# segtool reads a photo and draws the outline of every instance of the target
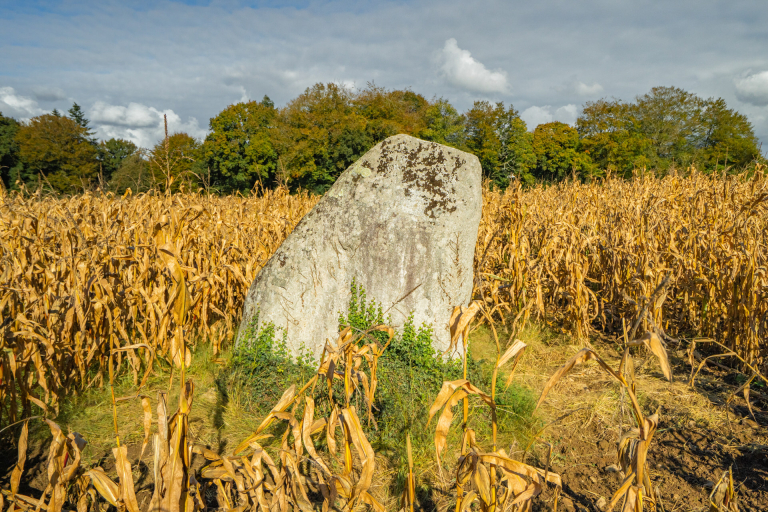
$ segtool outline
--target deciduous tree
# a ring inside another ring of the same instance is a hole
[[[253,101],[231,105],[210,120],[210,133],[206,138],[202,147],[202,157],[210,172],[213,185],[222,192],[245,191],[249,190],[258,182],[270,182],[274,180],[277,169],[277,154],[273,141],[277,112],[271,100],[265,96],[261,103]]]
[[[564,123],[558,122],[552,122],[537,126],[533,134],[533,147],[537,160],[535,172],[537,178],[550,181],[559,181],[573,174],[583,179],[587,179],[598,173],[587,155],[579,150],[579,135],[576,129]]]
[[[366,120],[365,131],[372,144],[376,144],[391,136],[398,134],[417,134],[426,128],[425,111],[429,105],[428,101],[422,96],[409,90],[387,90],[370,82],[366,88],[354,95],[353,103],[358,111]]]
[[[20,155],[26,167],[21,177],[27,182],[35,181],[40,173],[57,193],[74,193],[89,187],[98,175],[97,149],[88,138],[88,130],[70,118],[49,114],[45,114],[31,119],[20,127],[16,135]]]
[[[536,162],[532,144],[532,136],[528,133],[526,125],[512,105],[507,110],[502,102],[493,104],[486,101],[477,101],[465,115],[466,148],[479,158],[484,176],[492,181],[495,185],[503,188],[507,186],[511,179],[519,179],[527,183],[533,182],[531,172]]]
[[[367,122],[354,103],[355,96],[351,90],[336,84],[317,84],[286,105],[281,111],[275,137],[279,158],[280,171],[298,185],[316,192],[323,192],[328,189],[343,170],[355,161],[373,145],[373,138],[366,132]]]
[[[597,168],[617,173],[624,176],[631,176],[633,170],[650,166],[651,140],[641,131],[634,107],[619,100],[602,100],[587,103],[577,121],[577,130],[581,138],[581,148],[590,158]]]
[[[14,119],[9,117],[4,117],[0,112],[0,178],[6,190],[15,188],[15,182],[21,179],[23,165],[19,153],[19,148],[15,138],[20,126],[18,122]]]
[[[102,141],[99,145],[99,157],[100,171],[105,181],[110,181],[114,173],[121,165],[124,160],[138,151],[137,146],[132,142],[127,140],[112,138],[106,141]]]
[[[158,142],[149,153],[148,158],[149,171],[156,186],[161,190],[167,192],[176,192],[183,188],[190,189],[200,184],[199,178],[191,171],[200,157],[201,142],[184,132],[177,132]]]
[[[424,111],[425,119],[425,127],[419,134],[423,139],[465,150],[466,148],[466,137],[464,119],[462,115],[451,105],[449,101],[443,98],[439,98],[428,105]]]
[[[154,176],[150,173],[148,163],[142,155],[137,152],[125,158],[121,163],[117,170],[113,173],[109,183],[110,190],[120,195],[124,194],[129,187],[133,193],[139,193],[148,191],[155,186],[155,181]]]
[[[700,151],[696,156],[696,160],[709,170],[719,170],[728,167],[742,168],[753,161],[760,158],[759,144],[752,127],[746,116],[728,108],[726,102],[721,98],[707,100],[702,116],[702,121],[704,129]]]
[[[676,87],[654,87],[650,92],[637,98],[632,110],[637,121],[640,132],[649,139],[651,148],[651,165],[660,168],[667,168],[671,165],[686,166],[693,162],[695,149],[701,146],[706,131],[702,122],[702,114],[705,104],[703,100],[695,95]]]
[[[617,171],[627,176],[634,169],[645,167],[658,170],[695,165],[701,170],[711,170],[728,166],[742,167],[759,157],[758,143],[751,125],[745,116],[729,108],[722,98],[704,99],[676,87],[656,87],[646,94],[638,97],[634,103],[625,103],[618,100],[603,100],[587,103],[577,123],[583,149],[587,152],[598,167]]]

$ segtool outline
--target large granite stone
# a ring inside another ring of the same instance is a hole
[[[394,328],[401,327],[411,312],[416,325],[431,324],[435,333],[435,348],[442,351],[448,349],[450,338],[448,322],[454,306],[469,303],[473,284],[473,260],[482,207],[481,168],[476,156],[451,148],[404,135],[389,138],[374,147],[344,172],[311,212],[304,217],[255,278],[246,297],[238,344],[243,342],[243,333],[258,311],[259,327],[269,322],[286,331],[289,347],[295,355],[302,346],[319,356],[326,341],[337,337],[339,312],[346,312],[353,278],[365,289],[368,298],[381,303]]]

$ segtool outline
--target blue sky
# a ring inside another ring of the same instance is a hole
[[[161,137],[163,112],[168,115],[171,128],[204,137],[210,119],[229,104],[268,95],[280,106],[316,82],[338,82],[362,88],[370,81],[387,88],[409,88],[429,98],[443,96],[463,111],[479,98],[515,105],[531,129],[538,123],[556,120],[573,123],[584,103],[608,96],[630,100],[657,85],[675,85],[705,97],[718,96],[749,117],[762,141],[768,142],[768,10],[764,1],[679,0],[675,1],[543,0],[538,2],[453,0],[356,2],[299,0],[246,2],[232,0],[142,1],[0,1],[0,112],[22,119],[79,102],[101,137],[124,137],[148,147]]]

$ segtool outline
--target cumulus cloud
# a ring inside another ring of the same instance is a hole
[[[534,130],[538,125],[558,121],[574,126],[579,113],[578,105],[573,104],[569,104],[555,109],[551,105],[539,106],[531,106],[523,111],[520,116],[526,123],[529,130]]]
[[[593,84],[588,84],[578,81],[573,84],[573,89],[578,95],[587,97],[592,96],[598,95],[603,92],[603,86],[596,82],[591,83]]]
[[[45,111],[39,107],[38,102],[29,97],[17,94],[13,87],[0,87],[0,111],[6,116],[27,119],[45,113]]]
[[[550,106],[538,107],[540,106],[531,106],[523,111],[520,115],[521,119],[526,122],[528,129],[532,131],[537,126],[541,124],[545,124],[553,121],[553,119]]]
[[[579,112],[579,107],[574,104],[569,104],[558,108],[554,111],[554,120],[562,122],[571,125],[575,125]]]
[[[687,90],[723,98],[730,104],[737,102],[734,78],[739,79],[740,97],[756,101],[749,85],[760,80],[741,73],[749,67],[754,74],[768,69],[768,60],[753,48],[765,45],[768,11],[761,2],[731,2],[726,10],[691,0],[672,2],[613,2],[608,8],[605,1],[482,2],[468,10],[461,0],[439,0],[369,2],[361,9],[358,2],[303,2],[299,9],[292,2],[152,2],[152,10],[127,1],[105,0],[96,10],[81,2],[67,2],[67,9],[50,9],[31,1],[11,16],[0,16],[0,30],[3,34],[0,85],[39,102],[39,108],[66,110],[74,100],[86,107],[97,101],[126,106],[131,102],[172,110],[185,121],[194,116],[202,125],[228,105],[247,96],[258,101],[266,93],[280,107],[317,82],[352,80],[361,88],[369,81],[390,89],[410,88],[428,98],[443,97],[463,112],[477,99],[502,100],[521,109],[532,106],[553,106],[542,113],[554,116],[558,106],[607,96],[629,100],[659,85],[674,85]],[[739,102],[739,110],[748,115],[764,145],[768,145],[767,107]],[[49,102],[57,93],[40,90],[37,97],[33,86],[60,87],[68,98]],[[0,104],[4,115],[31,116]],[[448,38],[459,38],[464,48]]]
[[[201,128],[196,118],[190,116],[185,123],[178,114],[169,109],[162,111],[158,109],[138,103],[132,102],[127,106],[113,105],[103,102],[96,102],[91,109],[87,112],[98,135],[103,139],[116,138],[121,138],[129,140],[141,147],[151,147],[164,136],[164,122],[163,115],[167,116],[169,133],[184,132],[196,138],[201,139],[205,137],[207,130]]]
[[[452,38],[445,41],[440,57],[442,63],[441,70],[448,82],[455,86],[469,91],[483,93],[507,93],[509,89],[506,72],[499,70],[493,71],[489,70],[480,62],[473,58],[470,52],[459,48],[456,39]]]
[[[768,105],[768,70],[749,75],[735,80],[736,95],[739,100],[758,106],[764,106]]]

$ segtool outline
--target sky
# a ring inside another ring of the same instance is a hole
[[[163,135],[163,113],[168,115],[169,129],[202,138],[207,134],[209,119],[231,104],[267,95],[280,107],[317,82],[335,82],[362,90],[369,82],[388,89],[410,89],[430,99],[443,97],[463,112],[479,99],[514,105],[530,128],[555,120],[573,124],[585,103],[607,97],[630,101],[657,86],[676,86],[704,97],[723,97],[731,107],[747,115],[761,141],[768,149],[768,4],[763,0],[698,0],[654,1],[566,0],[512,1],[446,0],[350,1],[278,0],[96,1],[0,0],[0,113],[22,120],[54,110],[67,111],[75,101],[81,106],[99,138],[126,138],[143,147],[152,147]]]

